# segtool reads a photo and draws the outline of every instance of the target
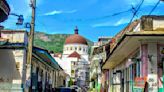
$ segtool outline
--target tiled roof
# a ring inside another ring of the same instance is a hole
[[[80,59],[81,57],[75,50],[73,53],[68,56],[68,57],[72,57]]]
[[[66,38],[65,44],[74,44],[74,43],[87,45],[87,42],[85,38],[79,35],[78,34],[78,29],[76,28],[75,30],[75,34],[70,36]]]

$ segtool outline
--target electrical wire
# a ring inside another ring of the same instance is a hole
[[[115,16],[119,15],[123,13],[125,13],[133,10],[131,9],[130,9],[123,11],[119,12],[109,15],[107,15],[100,17],[93,18],[81,20],[84,21],[88,21],[97,20],[109,18]]]
[[[152,9],[149,13],[149,15],[151,15],[155,9],[156,9],[160,2],[160,0],[159,0]]]
[[[132,22],[134,18],[137,14],[142,5],[144,1],[145,0],[142,0],[140,4],[139,4],[137,8],[133,14],[132,18],[131,18],[129,23],[128,24],[128,25],[132,23],[130,22]],[[134,9],[135,9],[135,8],[134,7]]]

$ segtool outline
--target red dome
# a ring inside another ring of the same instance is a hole
[[[74,43],[87,45],[87,41],[85,40],[86,39],[81,36],[77,34],[73,34],[75,35],[72,35],[67,38],[66,39],[65,44],[74,44]]]
[[[75,30],[75,34],[70,36],[66,38],[65,44],[74,44],[74,43],[87,45],[87,42],[85,38],[79,35],[78,34],[78,29],[76,28]]]

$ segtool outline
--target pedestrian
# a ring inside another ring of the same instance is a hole
[[[148,82],[146,82],[144,87],[144,91],[142,92],[148,92]]]

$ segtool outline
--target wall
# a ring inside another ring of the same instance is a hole
[[[11,84],[13,87],[12,86],[13,91],[15,89],[21,89],[22,77],[23,70],[24,54],[24,50],[16,50],[4,49],[0,49],[0,87],[3,86],[3,88],[9,87],[10,90],[11,88]]]
[[[2,30],[2,34],[1,34],[3,38],[9,39],[9,42],[16,43],[25,43],[23,42],[27,43],[27,36],[26,32],[14,32],[14,29],[12,33],[12,31],[10,32],[5,31],[7,32],[3,31]]]
[[[164,20],[158,19],[154,19],[153,22],[153,30],[160,29],[160,28],[164,28]]]
[[[66,44],[65,46],[64,44],[64,48],[63,52],[64,50],[63,54],[70,54],[74,52],[75,51],[80,54],[83,55],[84,54],[88,54],[88,46],[87,45],[79,44]],[[77,49],[78,50],[75,49],[76,47]],[[72,51],[71,49],[72,47]]]
[[[148,87],[149,92],[156,92],[158,91],[157,87],[158,89],[157,84],[158,84],[157,81],[157,74],[158,76],[157,71],[157,43],[149,43],[148,46],[148,77],[149,89]]]

